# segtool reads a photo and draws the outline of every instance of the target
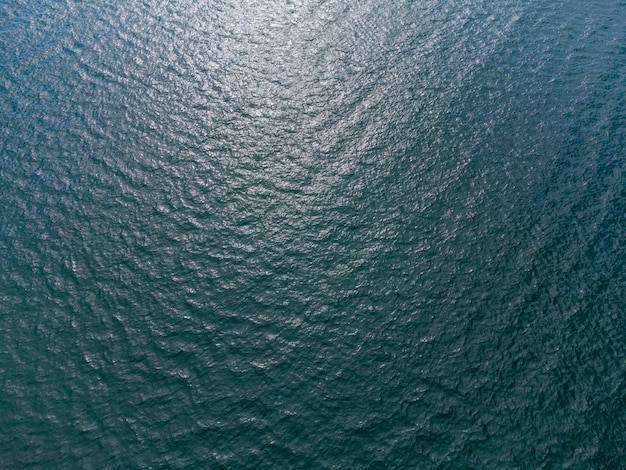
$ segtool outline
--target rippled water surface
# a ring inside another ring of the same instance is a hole
[[[422,1],[257,0],[5,0],[0,6],[0,464],[4,468],[546,468],[619,468],[625,462],[626,404],[626,3],[619,1],[426,0]]]

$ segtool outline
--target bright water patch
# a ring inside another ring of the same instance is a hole
[[[626,6],[617,2],[426,1],[422,2],[256,1],[9,1],[0,6],[0,250],[0,462],[6,467],[343,468],[617,468],[624,458],[622,440],[626,431],[625,250]]]

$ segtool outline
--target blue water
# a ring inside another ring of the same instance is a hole
[[[254,0],[4,0],[0,10],[0,468],[500,468],[626,468],[626,44],[626,3],[619,1],[426,0],[422,1]]]

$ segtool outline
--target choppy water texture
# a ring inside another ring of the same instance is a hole
[[[0,466],[107,468],[563,468],[620,468],[626,460],[626,190],[626,4],[622,1],[426,0],[422,1],[88,0],[5,0],[0,7]]]

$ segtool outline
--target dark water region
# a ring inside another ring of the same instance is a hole
[[[0,468],[624,468],[626,424],[626,141],[626,3],[608,0],[523,2],[510,0],[338,1],[143,0],[6,0],[0,9]]]

